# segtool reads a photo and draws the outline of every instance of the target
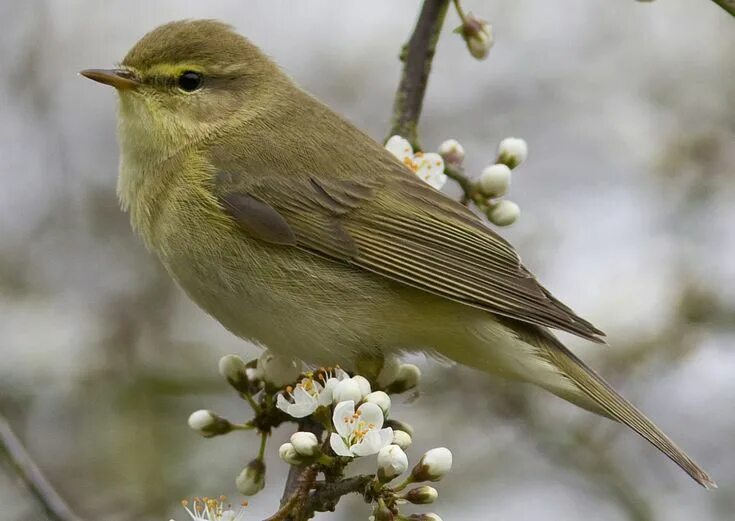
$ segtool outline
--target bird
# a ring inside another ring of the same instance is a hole
[[[190,299],[234,334],[281,354],[313,364],[351,366],[361,357],[421,352],[483,371],[539,386],[578,406],[626,425],[662,452],[706,489],[717,486],[711,477],[650,420],[573,353],[551,331],[563,331],[597,343],[605,343],[604,333],[554,297],[522,263],[516,250],[469,209],[428,185],[378,143],[297,85],[252,42],[217,20],[186,20],[167,23],[142,36],[115,69],[86,69],[82,76],[115,87],[119,95],[118,136],[121,154],[117,190],[122,209],[129,213],[132,227]]]

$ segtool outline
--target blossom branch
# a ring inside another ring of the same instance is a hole
[[[5,417],[0,414],[0,454],[4,454],[19,477],[46,512],[52,521],[82,521],[82,519],[74,513],[49,482],[27,452],[22,443],[13,431]]]
[[[392,122],[389,136],[398,135],[405,137],[415,149],[420,150],[417,128],[433,59],[440,34],[449,4],[449,0],[425,0],[413,32],[408,42],[402,51],[401,58],[404,64],[400,83],[394,101]]]
[[[374,475],[360,475],[344,479],[334,483],[322,482],[317,483],[316,489],[314,493],[310,495],[303,509],[305,515],[305,519],[309,519],[315,512],[321,512],[334,511],[338,502],[343,496],[354,493],[364,494],[370,482],[374,479]]]

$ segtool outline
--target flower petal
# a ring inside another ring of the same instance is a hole
[[[319,394],[318,398],[318,402],[319,406],[327,406],[331,404],[333,400],[333,395],[334,387],[337,385],[338,381],[336,378],[329,378],[325,383],[323,390]]]
[[[352,457],[353,455],[342,438],[336,433],[332,433],[330,437],[330,445],[333,450],[337,455],[342,456]]]
[[[302,385],[298,384],[295,388],[293,392],[294,402],[297,404],[305,404],[313,402],[317,402],[316,401],[315,397],[310,394],[304,389]]]
[[[447,177],[444,173],[444,162],[441,156],[435,153],[426,153],[417,158],[418,167],[416,171],[416,175],[431,186],[438,190],[442,188],[447,181]]]
[[[291,416],[295,418],[303,418],[310,415],[317,409],[317,405],[316,401],[308,403],[299,403],[291,404],[286,412]]]
[[[387,142],[385,146],[386,149],[402,162],[407,158],[413,158],[413,151],[412,147],[408,141],[399,135],[393,135]]]
[[[353,417],[355,413],[354,404],[352,400],[338,403],[333,414],[333,424],[338,434],[342,437],[347,438],[352,432],[355,426]]]
[[[369,425],[371,429],[378,430],[383,426],[384,416],[380,407],[374,403],[367,402],[362,404],[358,409],[359,421]]]
[[[276,407],[284,412],[288,413],[288,408],[293,404],[287,400],[283,394],[284,393],[279,393],[276,398]]]
[[[380,438],[381,449],[384,447],[393,443],[394,434],[392,428],[388,427],[378,431]]]
[[[355,456],[366,456],[378,453],[383,447],[391,443],[389,442],[384,445],[381,436],[377,430],[370,430],[363,438],[360,442],[352,446],[350,449]]]

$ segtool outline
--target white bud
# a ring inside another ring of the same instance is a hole
[[[397,357],[388,355],[383,359],[383,365],[377,378],[377,382],[378,386],[385,388],[394,382],[398,376],[401,363]]]
[[[351,400],[356,404],[362,400],[363,396],[359,383],[352,378],[348,378],[337,383],[334,388],[333,393],[333,403],[338,403]]]
[[[381,449],[378,453],[377,459],[378,469],[378,477],[383,482],[388,482],[401,474],[408,469],[408,459],[405,453],[399,446],[391,444]]]
[[[316,436],[316,435],[310,432],[296,432],[291,436],[290,440],[293,447],[298,454],[302,456],[309,457],[316,455],[319,451],[319,441]]]
[[[397,445],[405,450],[411,445],[412,439],[410,435],[406,432],[401,430],[393,430],[393,444]]]
[[[281,387],[295,382],[300,374],[302,369],[300,362],[292,358],[286,356],[278,355],[266,349],[258,360],[258,368],[262,371],[264,379],[277,387]]]
[[[463,146],[455,139],[448,139],[441,143],[438,149],[438,151],[446,163],[457,165],[461,164],[464,161],[465,153]]]
[[[502,200],[491,205],[487,212],[487,215],[490,221],[499,226],[507,226],[513,224],[520,217],[520,207],[515,203],[508,200]]]
[[[482,172],[479,181],[479,188],[483,195],[490,197],[498,197],[503,195],[507,192],[511,179],[511,170],[507,165],[500,163],[485,167]]]
[[[232,354],[221,357],[218,363],[218,368],[220,375],[224,377],[233,387],[239,391],[243,392],[247,392],[249,382],[247,374],[247,368],[245,363],[239,356]]]
[[[472,56],[479,60],[485,59],[494,43],[492,27],[487,21],[477,18],[470,13],[468,13],[462,26],[458,29],[462,35]]]
[[[419,482],[424,481],[438,481],[452,468],[452,453],[444,447],[430,449],[424,454],[419,462],[412,471],[412,475],[415,481]]]
[[[236,479],[236,487],[239,492],[246,496],[253,496],[262,490],[265,485],[265,476],[266,470],[265,465],[261,459],[254,459],[243,469]]]
[[[436,489],[428,485],[424,485],[411,490],[405,494],[404,498],[411,503],[416,504],[432,504],[438,497],[438,493]]]
[[[202,409],[194,412],[188,417],[188,424],[190,428],[205,437],[211,437],[228,433],[233,429],[229,421],[209,410]]]
[[[301,465],[303,461],[292,443],[283,443],[279,448],[279,457],[285,462],[290,465]]]
[[[263,376],[261,371],[256,367],[255,368],[249,367],[247,367],[245,372],[247,378],[249,382],[254,382],[262,379]]]
[[[504,139],[499,143],[498,150],[498,155],[497,162],[505,164],[512,169],[524,162],[528,154],[528,147],[526,141],[520,138],[509,137]]]
[[[367,395],[364,399],[365,402],[377,404],[383,412],[385,418],[388,416],[391,406],[391,400],[387,393],[380,391],[376,391]]]

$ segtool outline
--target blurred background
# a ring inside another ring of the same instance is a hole
[[[424,449],[445,444],[455,452],[455,471],[441,485],[436,511],[446,520],[722,520],[735,518],[735,260],[735,21],[709,1],[669,0],[643,4],[630,0],[464,0],[464,7],[494,24],[497,43],[484,63],[473,60],[452,30],[460,21],[451,9],[439,47],[421,122],[422,141],[429,150],[451,136],[466,146],[468,172],[476,175],[493,159],[497,141],[511,135],[527,139],[531,157],[514,175],[510,198],[522,206],[521,221],[501,233],[512,240],[531,269],[560,298],[608,333],[610,348],[564,339],[662,427],[719,481],[719,491],[704,492],[651,447],[621,427],[581,411],[542,391],[489,379],[470,370],[418,359],[425,373],[421,395],[412,404],[399,399],[393,412],[418,430],[408,456],[415,461]],[[256,42],[301,84],[378,139],[385,138],[400,67],[397,56],[414,23],[419,1],[254,1],[38,0],[0,3],[0,61],[0,409],[56,488],[86,520],[157,521],[186,519],[178,500],[193,495],[235,495],[234,477],[257,450],[257,436],[245,433],[205,441],[185,426],[191,410],[209,407],[238,420],[249,412],[216,374],[218,356],[233,352],[252,358],[258,350],[234,337],[190,303],[132,233],[116,202],[115,92],[76,75],[83,68],[112,66],[142,34],[163,22],[190,17],[220,18]],[[0,501],[3,521],[42,521],[47,519],[8,466],[0,466]],[[261,519],[275,510],[287,469],[275,456],[276,448],[290,433],[277,431],[269,453],[268,488],[250,502],[248,519]],[[368,507],[352,498],[318,519],[367,520]]]

